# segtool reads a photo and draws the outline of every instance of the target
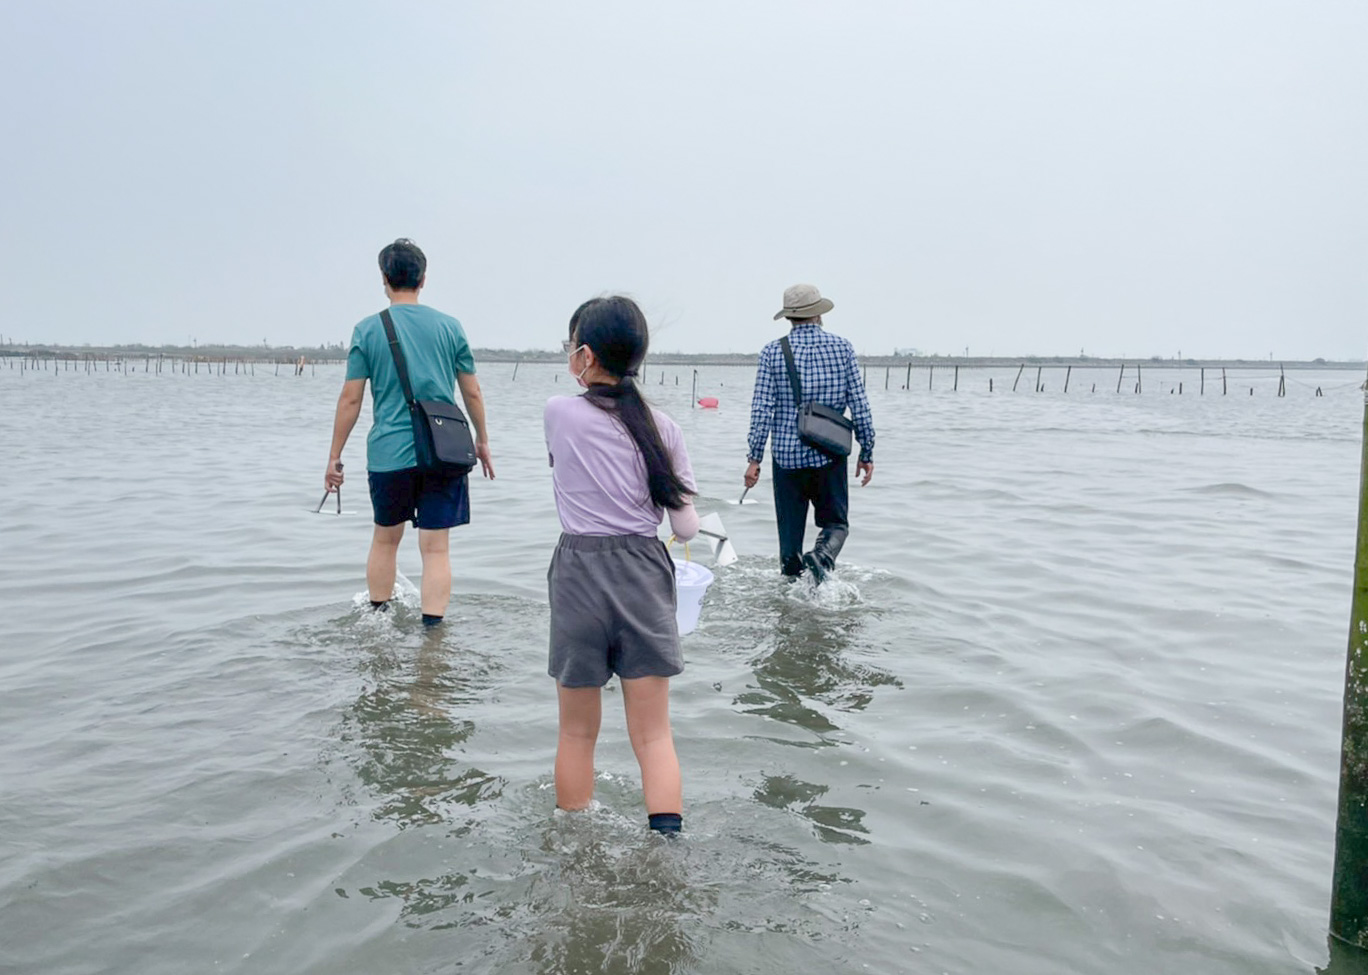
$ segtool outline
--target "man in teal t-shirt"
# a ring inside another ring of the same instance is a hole
[[[367,567],[368,588],[373,608],[384,609],[392,596],[396,570],[397,549],[409,520],[418,528],[423,565],[421,593],[424,624],[441,622],[450,597],[449,529],[470,521],[467,475],[417,470],[410,414],[383,324],[378,313],[361,321],[353,331],[344,385],[338,401],[325,484],[330,493],[343,484],[341,453],[360,413],[367,381],[372,385],[373,424],[367,439],[367,468],[375,525]],[[379,261],[396,336],[403,351],[414,399],[454,403],[458,387],[476,437],[476,451],[484,476],[493,479],[483,402],[472,355],[460,322],[418,302],[418,293],[425,283],[426,258],[414,242],[401,238],[380,251]]]

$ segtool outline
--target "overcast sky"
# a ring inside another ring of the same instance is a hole
[[[553,349],[579,301],[612,290],[635,295],[653,323],[656,350],[753,352],[780,331],[772,319],[787,284],[811,281],[836,303],[825,323],[870,355],[910,346],[929,352],[1364,358],[1368,344],[1368,2],[1232,0],[1079,0],[616,3],[417,2],[101,2],[0,4],[0,96],[2,100],[0,334],[26,341],[310,344],[346,341],[355,322],[383,305],[375,253],[397,235],[415,238],[430,258],[425,301],[461,319],[474,346]]]

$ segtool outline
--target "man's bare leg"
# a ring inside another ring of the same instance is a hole
[[[374,526],[373,538],[367,562],[367,581],[370,598],[373,603],[382,603],[392,598],[396,574],[397,550],[404,533],[405,522],[394,526]]]
[[[422,612],[425,617],[444,617],[451,597],[451,570],[449,554],[449,529],[429,530],[419,528],[419,544],[423,567],[421,583],[421,596]]]

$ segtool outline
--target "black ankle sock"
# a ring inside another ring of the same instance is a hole
[[[388,610],[389,600],[376,601],[371,599],[370,603],[372,610]]]
[[[679,834],[682,827],[682,815],[674,813],[658,813],[648,815],[650,829],[663,834]]]
[[[422,622],[424,626],[434,626],[442,622],[444,618],[442,615],[433,615],[424,613],[422,616]]]

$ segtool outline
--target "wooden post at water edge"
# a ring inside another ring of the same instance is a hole
[[[1361,948],[1368,948],[1368,391],[1365,396],[1356,553],[1344,687],[1341,766],[1332,889],[1330,932],[1333,937]]]

